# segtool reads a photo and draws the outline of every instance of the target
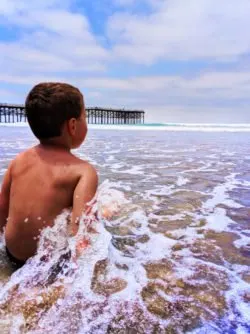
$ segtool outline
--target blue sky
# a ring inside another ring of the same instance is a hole
[[[250,0],[98,0],[94,1],[76,0],[0,0],[0,101],[8,103],[23,103],[26,95],[33,85],[41,81],[65,81],[78,86],[84,94],[87,106],[101,106],[145,109],[148,122],[201,122],[250,123]]]

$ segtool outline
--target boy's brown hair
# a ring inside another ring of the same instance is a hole
[[[82,93],[75,87],[66,83],[50,82],[45,83],[41,83],[33,87],[26,98],[25,105],[25,109],[29,125],[32,131],[37,138],[41,140],[56,137],[61,135],[61,130],[64,122],[72,118],[79,118],[84,105]]]

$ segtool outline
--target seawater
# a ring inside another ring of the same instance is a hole
[[[13,273],[5,254],[3,237],[0,244],[0,333],[250,333],[250,156],[249,152],[250,132],[232,126],[233,131],[203,131],[204,129],[174,131],[142,130],[132,127],[112,127],[113,131],[103,128],[92,127],[89,131],[87,142],[74,153],[91,162],[98,170],[100,182],[95,209],[99,214],[99,221],[95,221],[93,226],[97,234],[86,228],[88,222],[83,216],[80,234],[89,240],[90,246],[86,248],[78,261],[70,257],[58,276],[53,276],[53,268],[63,261],[63,255],[69,250],[74,253],[75,240],[67,236],[67,211],[58,217],[53,228],[44,230],[37,254],[21,269]],[[27,127],[0,127],[0,179],[6,170],[8,164],[19,152],[37,143]],[[103,207],[112,209],[117,213],[109,220],[101,219],[100,213]],[[41,261],[45,256],[48,261]]]

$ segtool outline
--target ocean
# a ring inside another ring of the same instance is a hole
[[[137,126],[90,126],[86,142],[73,153],[90,162],[98,169],[99,178],[96,211],[106,207],[114,209],[117,213],[109,220],[101,219],[94,224],[98,233],[93,234],[82,227],[81,233],[88,236],[90,243],[76,264],[71,258],[60,275],[52,278],[53,267],[59,262],[66,249],[74,247],[74,241],[66,236],[66,212],[57,218],[54,228],[45,230],[36,256],[17,272],[13,272],[5,254],[3,236],[0,243],[0,333],[202,333],[250,333],[250,125],[180,124],[153,124]],[[26,125],[17,125],[0,126],[0,181],[9,163],[19,152],[37,142]],[[39,261],[48,251],[45,246],[49,243],[52,249],[48,262]]]

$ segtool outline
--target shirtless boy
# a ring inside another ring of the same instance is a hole
[[[77,148],[83,143],[87,133],[86,117],[83,96],[77,88],[64,83],[40,83],[31,90],[27,97],[25,105],[28,122],[32,131],[40,143],[17,156],[10,164],[2,183],[0,198],[0,233],[5,228],[6,251],[11,261],[16,263],[19,267],[24,264],[27,259],[36,253],[40,232],[45,227],[52,226],[56,217],[66,208],[72,207],[72,213],[70,228],[72,234],[76,235],[78,228],[78,221],[87,208],[89,203],[96,193],[98,182],[98,178],[95,168],[87,162],[80,159],[73,155],[69,150]]]

